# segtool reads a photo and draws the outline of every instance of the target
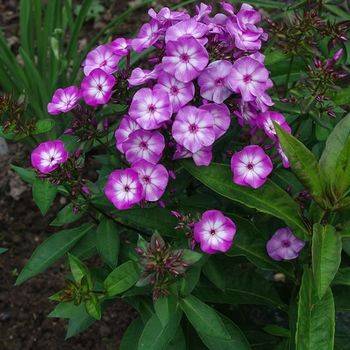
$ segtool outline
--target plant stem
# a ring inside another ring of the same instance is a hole
[[[289,89],[289,84],[291,73],[292,68],[295,56],[294,55],[293,53],[290,59],[289,64],[288,71],[285,84],[285,92],[284,97],[286,97],[288,93]]]

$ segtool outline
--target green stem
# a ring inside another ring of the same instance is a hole
[[[285,92],[284,97],[286,97],[288,93],[289,89],[289,84],[291,73],[292,68],[295,56],[294,55],[293,53],[290,59],[288,70],[288,71],[285,84]]]

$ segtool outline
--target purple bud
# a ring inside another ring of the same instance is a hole
[[[176,175],[174,171],[170,170],[169,169],[169,174],[171,178],[175,180],[176,179]]]
[[[80,157],[82,153],[82,149],[77,149],[74,154],[75,158],[79,158]]]
[[[288,227],[278,229],[275,233],[267,243],[266,247],[268,255],[274,260],[278,261],[285,260],[289,260],[297,258],[299,256],[299,252],[304,248],[305,242],[293,235],[292,230]]]
[[[343,51],[344,51],[342,48],[340,49],[335,53],[333,57],[333,61],[336,62],[340,60],[343,55]]]
[[[109,121],[107,117],[106,119],[103,120],[103,128],[104,130],[108,130],[109,125]]]
[[[171,213],[171,214],[177,218],[177,219],[181,219],[182,216],[181,213],[180,213],[176,211],[172,210]]]
[[[68,128],[70,129],[66,129],[64,132],[64,134],[69,135],[73,134],[73,132],[74,132],[72,128]]]
[[[90,194],[90,189],[87,187],[89,186],[83,185],[82,188],[81,188],[84,193],[88,195]]]
[[[322,65],[322,61],[317,57],[315,58],[314,59],[314,64],[316,68],[320,68]]]

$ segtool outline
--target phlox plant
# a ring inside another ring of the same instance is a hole
[[[117,37],[92,49],[82,62],[82,78],[79,84],[59,87],[52,96],[46,110],[63,131],[61,136],[40,142],[31,152],[31,168],[12,167],[33,187],[33,198],[42,213],[46,214],[58,193],[69,200],[50,225],[64,229],[53,234],[37,248],[17,278],[17,286],[40,273],[65,255],[70,269],[65,288],[49,298],[57,304],[49,317],[69,318],[67,338],[83,331],[101,317],[114,299],[121,298],[132,305],[139,315],[130,325],[122,340],[120,349],[268,349],[343,349],[344,337],[335,324],[335,313],[350,307],[346,292],[350,283],[348,263],[350,163],[349,150],[350,118],[340,106],[337,81],[345,77],[341,63],[346,54],[344,29],[304,10],[295,14],[294,28],[308,26],[323,36],[322,50],[307,40],[307,34],[289,30],[270,20],[271,34],[266,31],[261,12],[248,3],[237,6],[222,1],[216,8],[200,2],[193,11],[149,8],[149,19],[132,38]],[[293,45],[296,35],[308,50],[305,61]],[[309,11],[321,13],[322,3]],[[299,5],[290,10],[299,12]]]

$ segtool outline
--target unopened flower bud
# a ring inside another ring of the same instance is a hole
[[[334,54],[333,58],[332,58],[334,62],[336,62],[340,60],[343,55],[343,51],[344,51],[342,48],[340,49]]]

